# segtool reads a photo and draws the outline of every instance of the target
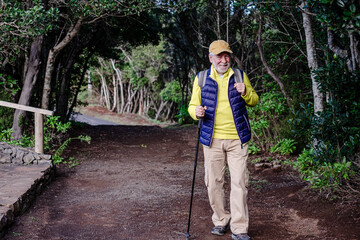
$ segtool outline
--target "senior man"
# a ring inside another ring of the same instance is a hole
[[[213,211],[212,220],[214,226],[211,231],[212,234],[219,235],[224,235],[230,228],[232,233],[232,239],[239,240],[249,240],[248,232],[249,222],[249,218],[247,202],[248,171],[247,167],[248,149],[248,142],[251,138],[251,133],[246,106],[254,107],[257,104],[259,97],[251,85],[247,75],[242,71],[240,71],[240,78],[234,74],[234,70],[230,67],[232,51],[228,43],[222,40],[216,40],[209,45],[209,60],[212,65],[207,71],[204,78],[197,76],[194,81],[191,100],[189,106],[188,111],[192,118],[196,120],[203,117],[203,123],[200,134],[200,142],[203,144],[205,172],[205,183],[207,187],[209,200],[210,205]],[[230,205],[230,209],[226,210],[226,204],[224,188],[224,176],[227,163],[229,168],[231,180]]]

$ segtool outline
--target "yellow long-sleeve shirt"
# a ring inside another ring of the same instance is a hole
[[[234,120],[228,97],[228,86],[230,77],[234,74],[234,71],[230,68],[221,78],[213,66],[211,66],[211,70],[210,77],[216,81],[218,85],[218,101],[215,116],[215,122],[213,138],[220,139],[239,139],[235,126]],[[195,107],[201,105],[201,89],[198,84],[198,79],[196,76],[193,85],[192,96],[189,105],[188,111],[190,115],[194,120],[198,120],[195,113]],[[248,106],[252,107],[256,105],[259,99],[257,94],[251,85],[248,77],[244,72],[243,76],[243,80],[246,87],[246,94],[242,97],[247,105]]]

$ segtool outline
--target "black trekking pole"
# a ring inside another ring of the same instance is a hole
[[[195,180],[197,163],[198,152],[200,139],[200,131],[202,126],[203,120],[202,116],[200,119],[199,117],[198,128],[198,136],[197,140],[195,157],[194,164],[194,168],[192,186],[191,195],[190,206],[188,222],[187,231],[185,235],[187,239],[190,237],[189,230],[190,232],[190,224],[191,216],[192,206],[194,191]]]

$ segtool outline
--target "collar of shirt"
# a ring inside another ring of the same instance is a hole
[[[210,77],[218,82],[218,83],[225,79],[226,80],[228,80],[234,73],[234,72],[230,66],[229,69],[225,72],[223,76],[221,78],[220,76],[217,72],[213,65],[211,65],[211,70]]]

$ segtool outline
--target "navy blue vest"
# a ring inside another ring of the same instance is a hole
[[[209,69],[207,72],[207,76],[205,84],[201,89],[201,101],[202,105],[207,107],[204,118],[203,125],[201,129],[200,136],[200,142],[206,146],[210,146],[212,141],[214,129],[215,117],[216,110],[218,97],[218,84],[214,79],[210,78],[210,74],[211,70]],[[235,126],[240,139],[243,145],[251,139],[251,131],[249,122],[248,115],[246,108],[246,104],[244,100],[234,87],[235,82],[234,73],[229,80],[228,91],[228,96],[231,109],[233,114]],[[242,70],[240,74],[243,74]]]

